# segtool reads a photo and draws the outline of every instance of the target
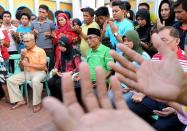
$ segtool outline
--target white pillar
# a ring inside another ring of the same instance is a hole
[[[156,5],[155,9],[155,13],[157,16],[157,18],[159,14],[158,11],[161,0],[156,0],[156,4],[154,5]]]
[[[96,0],[96,8],[103,6],[104,6],[105,2],[105,0]]]
[[[138,11],[138,6],[141,2],[141,0],[136,0],[136,11]]]
[[[58,0],[56,0],[56,10],[60,10],[60,1]]]
[[[96,0],[82,0],[81,3],[82,7],[89,7],[95,9],[96,7]]]
[[[8,8],[9,12],[11,12],[13,20],[15,17],[14,7],[13,0],[8,0]]]
[[[34,3],[35,13],[38,17],[38,13],[39,9],[38,10],[39,6],[39,0],[34,0]]]
[[[75,0],[72,2],[72,6],[73,10],[72,8],[73,18],[78,18],[82,20],[83,20],[82,12],[79,10],[82,8],[81,5],[81,0]]]

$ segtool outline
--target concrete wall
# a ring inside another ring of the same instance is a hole
[[[38,11],[38,7],[40,4],[44,4],[48,5],[49,9],[53,12],[54,12],[58,9],[57,6],[58,5],[59,5],[59,9],[71,11],[70,12],[72,11],[72,0],[0,0],[0,6],[4,8],[5,10],[9,10],[12,14],[13,18],[15,17],[15,14],[18,8],[22,6],[29,8],[32,12],[33,14],[34,12],[37,16]],[[3,12],[0,10],[1,11],[0,14]]]

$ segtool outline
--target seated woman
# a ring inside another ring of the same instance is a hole
[[[151,28],[152,28],[151,24],[150,15],[148,11],[144,9],[139,10],[136,14],[136,18],[138,25],[136,28],[136,30],[138,33],[141,41],[141,45],[144,50],[152,57],[157,51],[156,50],[151,43],[150,39],[151,35]]]
[[[143,58],[147,60],[151,58],[150,57],[142,48],[141,45],[141,41],[139,36],[137,32],[138,31],[132,30],[130,31],[128,31],[125,35],[124,37],[123,35],[123,42],[124,40],[123,44],[132,49],[138,53],[142,55]],[[126,86],[127,85],[122,84],[122,87],[126,87],[124,88],[122,88],[122,90],[124,94],[123,97],[124,95],[124,99],[128,100],[128,99],[132,98],[128,96],[132,96],[132,93],[129,92],[130,93],[125,93],[128,92],[128,87],[127,89]],[[139,64],[137,62],[133,61],[132,62],[135,66],[139,66]],[[135,98],[138,94],[137,92],[137,95],[134,95]],[[128,59],[131,59],[126,57],[128,56],[124,56]],[[135,91],[134,93],[136,93]],[[139,95],[141,95],[140,93]]]
[[[132,30],[128,31],[127,31],[125,35],[126,36],[121,37],[123,38],[123,44],[128,47],[132,49],[138,53],[141,54],[142,57],[147,60],[151,58],[150,57],[142,48],[141,45],[141,41],[137,32],[138,31]],[[137,96],[142,94],[137,93],[133,91],[129,91],[131,90],[123,83],[121,83],[121,88],[123,95],[123,99],[127,101],[131,100],[132,96],[140,98],[138,97],[140,96]],[[133,61],[130,60],[131,59],[126,56],[123,57],[125,57],[133,63],[134,66],[138,67],[140,65],[137,62]],[[112,92],[109,92],[109,98],[110,96],[113,100],[113,96]],[[116,72],[115,75],[118,75]],[[134,95],[135,93],[138,95]]]
[[[79,65],[81,61],[80,54],[75,48],[74,50],[71,44],[70,45],[68,38],[64,36],[63,36],[58,40],[57,44],[58,43],[59,50],[61,51],[60,55],[56,56],[59,57],[55,60],[57,60],[55,63],[55,67],[53,71],[53,76],[50,80],[49,78],[48,84],[52,95],[60,100],[62,100],[61,85],[61,76],[65,73],[69,72],[69,73],[73,74],[77,72],[78,72]],[[75,77],[74,81],[77,81]]]

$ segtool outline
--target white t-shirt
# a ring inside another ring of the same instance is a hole
[[[10,41],[10,45],[8,49],[8,52],[15,51],[17,51],[17,47],[16,43],[11,34],[10,31],[12,31],[16,32],[17,28],[16,27],[12,25],[8,28],[3,25],[1,26],[1,30],[7,30]]]
[[[0,40],[4,39],[5,37],[1,29],[0,31]]]

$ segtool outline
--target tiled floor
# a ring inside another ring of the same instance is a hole
[[[47,111],[43,109],[41,110],[37,113],[33,113],[32,111],[32,107],[31,103],[29,106],[26,105],[15,110],[10,110],[11,105],[1,100],[0,103],[0,131],[56,131],[55,125],[54,125],[50,116]]]

